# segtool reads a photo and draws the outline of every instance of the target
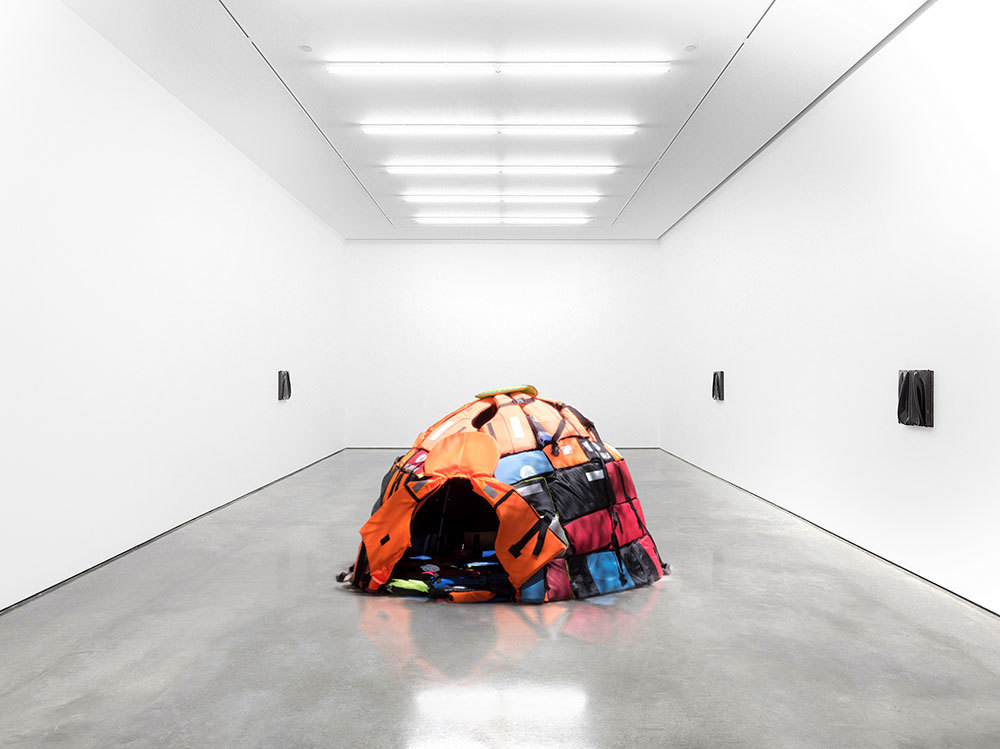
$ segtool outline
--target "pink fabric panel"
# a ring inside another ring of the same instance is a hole
[[[568,536],[575,554],[586,553],[607,546],[611,543],[612,525],[611,516],[607,510],[600,510],[564,524],[564,528]]]
[[[639,522],[636,516],[629,504],[616,504],[615,509],[620,524],[617,533],[619,544],[622,545],[638,539],[643,536],[645,532]]]
[[[546,583],[547,593],[546,600],[551,601],[568,599],[572,596],[567,564],[564,559],[557,559],[548,563],[546,567]]]
[[[626,497],[630,499],[634,499],[637,497],[635,485],[629,469],[627,465],[624,461],[616,461],[614,465],[618,466],[621,473]]]
[[[632,502],[635,508],[644,526],[646,523],[644,513],[640,502],[637,499]]]
[[[606,464],[607,472],[615,499],[615,503],[621,503],[627,501],[623,476],[622,467],[624,463],[620,461],[617,461]]]
[[[405,463],[404,470],[420,474],[423,470],[423,464],[428,454],[427,450],[418,449],[414,455]]]

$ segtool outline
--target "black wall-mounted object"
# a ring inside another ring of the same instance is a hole
[[[291,398],[291,388],[289,372],[285,370],[280,370],[278,373],[278,401],[287,400]]]
[[[712,399],[719,401],[724,401],[724,371],[713,371],[712,388]]]
[[[899,424],[919,426],[934,427],[934,370],[900,370],[898,382],[898,398],[897,415]]]

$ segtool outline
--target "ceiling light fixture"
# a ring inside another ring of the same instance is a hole
[[[436,224],[445,225],[454,224],[477,225],[501,225],[502,219],[498,217],[469,217],[465,218],[459,217],[442,217],[438,218],[432,217],[424,217],[422,218],[415,218],[414,221],[419,224]]]
[[[510,203],[529,204],[590,204],[597,203],[602,197],[595,195],[451,195],[403,195],[402,200],[409,203],[496,204],[506,204]]]
[[[505,217],[502,222],[504,225],[584,225],[589,223],[593,220],[589,218],[561,218],[552,218],[510,217]]]
[[[479,76],[500,74],[542,76],[551,75],[592,75],[631,76],[660,75],[670,71],[670,63],[666,61],[467,61],[452,62],[431,61],[336,61],[327,63],[326,68],[329,73],[337,75],[398,76],[426,75],[431,76]]]
[[[416,136],[439,135],[462,136],[522,135],[549,136],[612,136],[633,135],[637,130],[637,125],[566,125],[546,124],[516,125],[482,124],[363,124],[360,129],[367,135],[395,135]]]
[[[387,173],[397,175],[546,175],[550,176],[567,175],[613,175],[620,167],[613,165],[389,165],[384,168]]]
[[[585,217],[416,217],[412,220],[422,225],[554,225],[584,225],[590,223],[593,219]]]

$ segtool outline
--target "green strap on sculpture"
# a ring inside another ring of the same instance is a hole
[[[405,595],[408,592],[414,592],[424,594],[429,593],[429,586],[424,582],[420,580],[406,579],[391,579],[387,584],[388,591],[392,593],[400,593]]]
[[[499,388],[478,393],[475,397],[478,399],[483,399],[502,394],[523,393],[527,394],[533,397],[538,395],[537,389],[533,385],[525,384],[515,386]]]

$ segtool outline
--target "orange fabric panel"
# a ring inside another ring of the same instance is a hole
[[[537,538],[532,537],[516,557],[510,550],[539,522],[539,517],[535,510],[516,492],[508,494],[512,487],[494,479],[477,478],[472,480],[476,491],[489,500],[494,506],[498,516],[499,524],[495,549],[498,561],[502,564],[513,586],[518,588],[539,569],[568,548],[549,530],[544,528],[544,539],[542,549],[536,557],[533,553]],[[506,496],[502,504],[496,504]]]
[[[483,602],[494,598],[494,593],[484,590],[479,590],[475,591],[463,591],[453,592],[449,594],[448,599],[453,602],[468,603],[479,602]]]
[[[422,447],[427,450],[431,450],[437,442],[446,437],[460,432],[475,431],[472,425],[472,421],[477,415],[490,406],[489,401],[475,401],[469,403],[442,419],[420,434],[414,443],[413,447]]]
[[[562,417],[554,407],[543,401],[536,400],[530,403],[524,404],[523,408],[526,413],[536,418],[545,430],[552,434],[557,430],[560,421]]]
[[[493,476],[500,456],[497,442],[487,434],[476,432],[464,432],[441,438],[429,453],[424,464],[424,472],[432,475],[450,477]]]
[[[555,469],[570,467],[586,463],[589,459],[582,447],[579,438],[574,437],[569,439],[559,441],[556,454],[554,456],[550,446],[546,446],[544,451]]]
[[[509,428],[500,411],[481,428],[482,433],[487,434],[497,442],[498,448],[501,455],[512,454],[515,450]]]
[[[509,430],[500,413],[499,406],[503,403],[511,401],[507,396],[499,395],[481,402],[487,403],[487,408],[497,407],[497,411],[495,415],[480,428],[480,431],[491,436],[497,443],[501,455],[509,454],[512,450],[512,442]]]
[[[374,592],[388,581],[394,567],[410,545],[410,523],[418,504],[443,486],[448,479],[448,475],[432,474],[428,465],[428,476],[421,479],[397,469],[380,507],[360,529],[367,555],[371,577],[366,590]],[[509,550],[517,544],[539,524],[539,514],[508,485],[488,475],[468,476],[474,490],[488,501],[495,509],[499,522],[496,545],[498,561],[502,564],[512,584],[518,588],[539,569],[568,548],[547,528],[542,528],[543,543],[538,555],[533,554],[538,536],[532,536],[517,555]],[[458,473],[466,446],[471,445],[472,459],[482,461],[482,452],[488,452],[495,468],[497,447],[487,435],[468,433],[443,442],[440,460],[435,462],[437,468],[447,472],[454,470]]]
[[[569,409],[565,403],[548,399],[540,398],[539,400],[549,404],[554,408],[557,409],[562,417],[566,418],[569,423],[578,435],[588,439],[597,439],[593,431],[586,428],[573,412]]]
[[[587,438],[597,440],[596,436],[592,430],[587,429],[571,410],[564,407],[561,411],[562,414],[567,420],[576,430],[578,434]]]
[[[386,484],[384,492],[380,497],[384,506],[389,495],[396,491],[398,487],[407,477],[407,472],[404,472],[400,464],[394,464],[390,472],[389,479]]]
[[[392,482],[387,492],[391,491],[388,497],[384,498],[382,506],[369,518],[360,531],[367,553],[371,577],[367,590],[374,591],[387,582],[395,565],[410,545],[410,525],[413,513],[418,503],[446,482],[444,477],[417,479],[408,473],[395,490],[391,492]]]
[[[513,491],[513,487],[491,476],[470,477],[473,489],[487,500],[491,506],[495,506],[506,494]],[[533,514],[534,510],[529,507],[529,509]]]
[[[555,435],[563,418],[562,414],[552,405],[543,401],[536,400],[523,406],[525,412],[537,419],[544,429],[551,435]],[[574,423],[567,420],[567,424],[560,436],[560,439],[572,436],[585,436],[585,433],[578,430]]]
[[[537,449],[538,445],[534,432],[521,407],[513,407],[502,408],[499,415],[506,420],[511,435],[512,453]]]
[[[511,405],[514,400],[504,395],[499,395],[493,398],[498,408],[497,414],[480,430],[491,435],[496,441],[499,447],[501,455],[536,449],[537,443],[532,429],[526,418],[521,406]]]
[[[616,461],[622,461],[623,457],[619,451],[611,445],[604,443],[604,446]]]
[[[417,452],[418,448],[412,447],[397,460],[393,465],[401,467],[405,465]]]

